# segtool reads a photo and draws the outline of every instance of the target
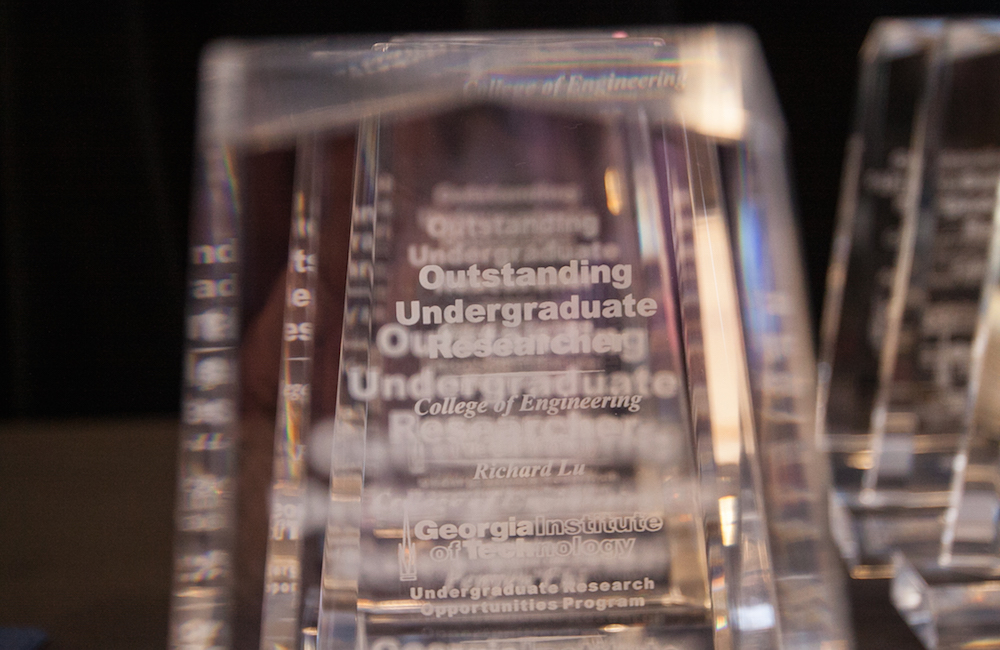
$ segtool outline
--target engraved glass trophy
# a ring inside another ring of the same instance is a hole
[[[844,306],[838,332],[836,311],[827,310],[826,429],[834,460],[842,527],[838,538],[857,575],[893,575],[893,602],[929,648],[986,647],[1000,635],[996,613],[1000,559],[998,553],[997,434],[995,409],[996,353],[996,292],[1000,254],[997,208],[1000,155],[1000,48],[995,21],[906,22],[882,23],[871,38],[888,50],[894,33],[921,34],[922,88],[897,98],[881,97],[883,116],[892,104],[914,106],[908,160],[898,175],[905,180],[884,183],[901,191],[894,220],[881,223],[875,182],[865,189],[864,178],[879,179],[879,172],[856,171],[861,182],[849,188],[851,167],[866,156],[860,152],[848,166],[841,224],[844,250],[836,249],[830,284],[840,290],[827,307]],[[891,242],[890,265],[883,282],[862,255],[875,242]],[[860,132],[878,147],[880,129],[892,133],[872,118],[878,109],[862,114]],[[856,425],[869,418],[868,428],[849,430],[847,408],[859,408]],[[859,371],[859,350],[865,350],[869,372]],[[851,368],[869,382],[850,384]],[[866,291],[858,273],[868,274],[872,283]],[[867,322],[849,316],[870,309]],[[869,63],[866,73],[870,84],[877,66]],[[842,441],[853,434],[858,442],[849,448]],[[845,296],[864,296],[852,305]]]
[[[753,38],[738,30],[699,29],[599,34],[527,34],[220,45],[206,56],[200,151],[203,169],[195,218],[189,354],[172,634],[174,648],[293,648],[415,650],[426,648],[755,648],[848,646],[839,591],[825,539],[824,477],[812,448],[811,356],[782,155],[782,128]],[[216,517],[215,529],[185,527],[192,512]],[[211,503],[197,500],[191,479],[210,480]],[[203,340],[213,326],[226,337]]]
[[[830,456],[834,491],[831,507],[833,533],[854,577],[875,577],[885,572],[893,548],[900,542],[935,544],[940,532],[938,516],[945,503],[951,458],[939,459],[939,446],[933,436],[914,436],[909,412],[887,414],[886,400],[898,354],[898,328],[913,256],[914,228],[928,99],[925,89],[935,69],[932,63],[941,30],[940,21],[885,20],[876,23],[863,46],[856,123],[847,147],[840,203],[822,321],[818,418]],[[932,489],[917,484],[930,476],[939,477]]]

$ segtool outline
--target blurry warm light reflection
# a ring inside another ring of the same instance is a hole
[[[726,227],[721,215],[715,211],[697,220],[694,231],[694,237],[699,299],[702,305],[702,329],[714,457],[718,465],[734,465],[739,463],[741,452],[740,419],[740,382],[745,376],[745,361],[740,340],[739,316],[737,312],[738,301]]]
[[[865,470],[870,469],[873,465],[872,453],[869,451],[864,451],[851,454],[847,457],[846,464],[849,467],[856,469]]]
[[[734,544],[736,540],[736,532],[737,504],[735,496],[726,496],[719,499],[719,509],[722,540],[724,546],[730,546]]]
[[[359,611],[373,614],[406,613],[419,611],[424,601],[406,600],[381,600],[377,602],[370,599],[359,598],[357,602]]]
[[[681,46],[681,58],[687,68],[698,71],[684,76],[684,91],[676,100],[684,123],[695,130],[711,136],[728,139],[739,139],[746,133],[747,115],[744,108],[743,85],[738,80],[767,72],[741,69],[748,63],[748,58],[737,53],[720,51],[728,45],[716,39],[687,39]]]
[[[610,213],[616,216],[620,215],[623,204],[623,195],[621,175],[616,169],[610,167],[605,170],[604,179],[607,208]]]

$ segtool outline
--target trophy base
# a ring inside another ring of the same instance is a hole
[[[467,629],[437,630],[431,633],[393,631],[389,629],[370,635],[362,632],[354,644],[338,638],[326,638],[326,647],[370,650],[404,650],[467,646],[473,648],[532,648],[540,650],[576,650],[580,648],[600,648],[604,650],[712,650],[716,647],[711,627],[703,624],[678,626],[668,629],[653,630],[644,625],[611,624],[598,627],[582,627],[558,632],[542,629],[532,631],[511,629],[489,633]],[[301,639],[301,650],[316,650],[320,645],[316,630],[304,630]]]
[[[929,650],[945,650],[961,648],[987,648],[1000,647],[1000,619],[996,616],[1000,607],[1000,575],[993,572],[1000,568],[1000,561],[995,557],[988,563],[984,557],[978,564],[971,558],[961,558],[964,563],[961,567],[942,566],[935,561],[922,561],[897,552],[893,557],[894,575],[891,588],[891,597],[894,605],[912,630]]]
[[[879,505],[863,505],[858,494],[836,492],[831,494],[830,509],[831,532],[852,578],[859,579],[887,579],[894,575],[893,552],[902,551],[913,557],[936,557],[941,541],[945,503],[935,496],[904,503],[905,499],[895,499],[892,494],[878,493]]]

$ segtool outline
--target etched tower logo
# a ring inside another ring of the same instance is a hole
[[[404,509],[402,540],[398,546],[398,560],[400,581],[413,581],[417,580],[416,562],[416,550],[410,534],[410,526],[408,518],[408,512]]]

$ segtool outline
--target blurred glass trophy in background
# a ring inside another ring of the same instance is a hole
[[[826,481],[814,448],[812,362],[795,233],[783,160],[783,126],[753,37],[738,29],[637,31],[221,44],[205,56],[199,152],[201,168],[192,237],[188,356],[171,636],[173,648],[406,648],[847,648],[849,641],[834,558],[825,536]]]
[[[824,429],[835,489],[831,511],[834,534],[854,577],[878,576],[888,564],[897,535],[906,542],[935,544],[941,533],[936,517],[947,502],[951,457],[940,459],[938,438],[932,435],[914,435],[911,412],[901,412],[885,418],[885,390],[890,386],[899,346],[897,332],[889,332],[889,320],[898,323],[905,296],[898,283],[908,282],[913,246],[914,179],[919,178],[927,84],[941,27],[938,21],[883,21],[875,24],[861,52],[861,76],[855,127],[847,148],[840,207],[831,260],[821,331],[819,423]],[[907,349],[918,347],[907,341]]]
[[[889,21],[876,26],[865,49],[858,128],[849,149],[840,223],[831,268],[824,332],[820,406],[836,478],[833,513],[835,535],[856,577],[894,576],[893,601],[929,648],[967,647],[1000,639],[1000,585],[989,581],[1000,573],[997,520],[1000,513],[995,382],[998,378],[995,298],[1000,251],[997,208],[1000,156],[1000,25],[990,21]],[[876,80],[908,59],[919,61],[919,73],[900,86]],[[908,142],[898,139],[898,164],[878,165],[890,133],[902,134],[911,115]]]

